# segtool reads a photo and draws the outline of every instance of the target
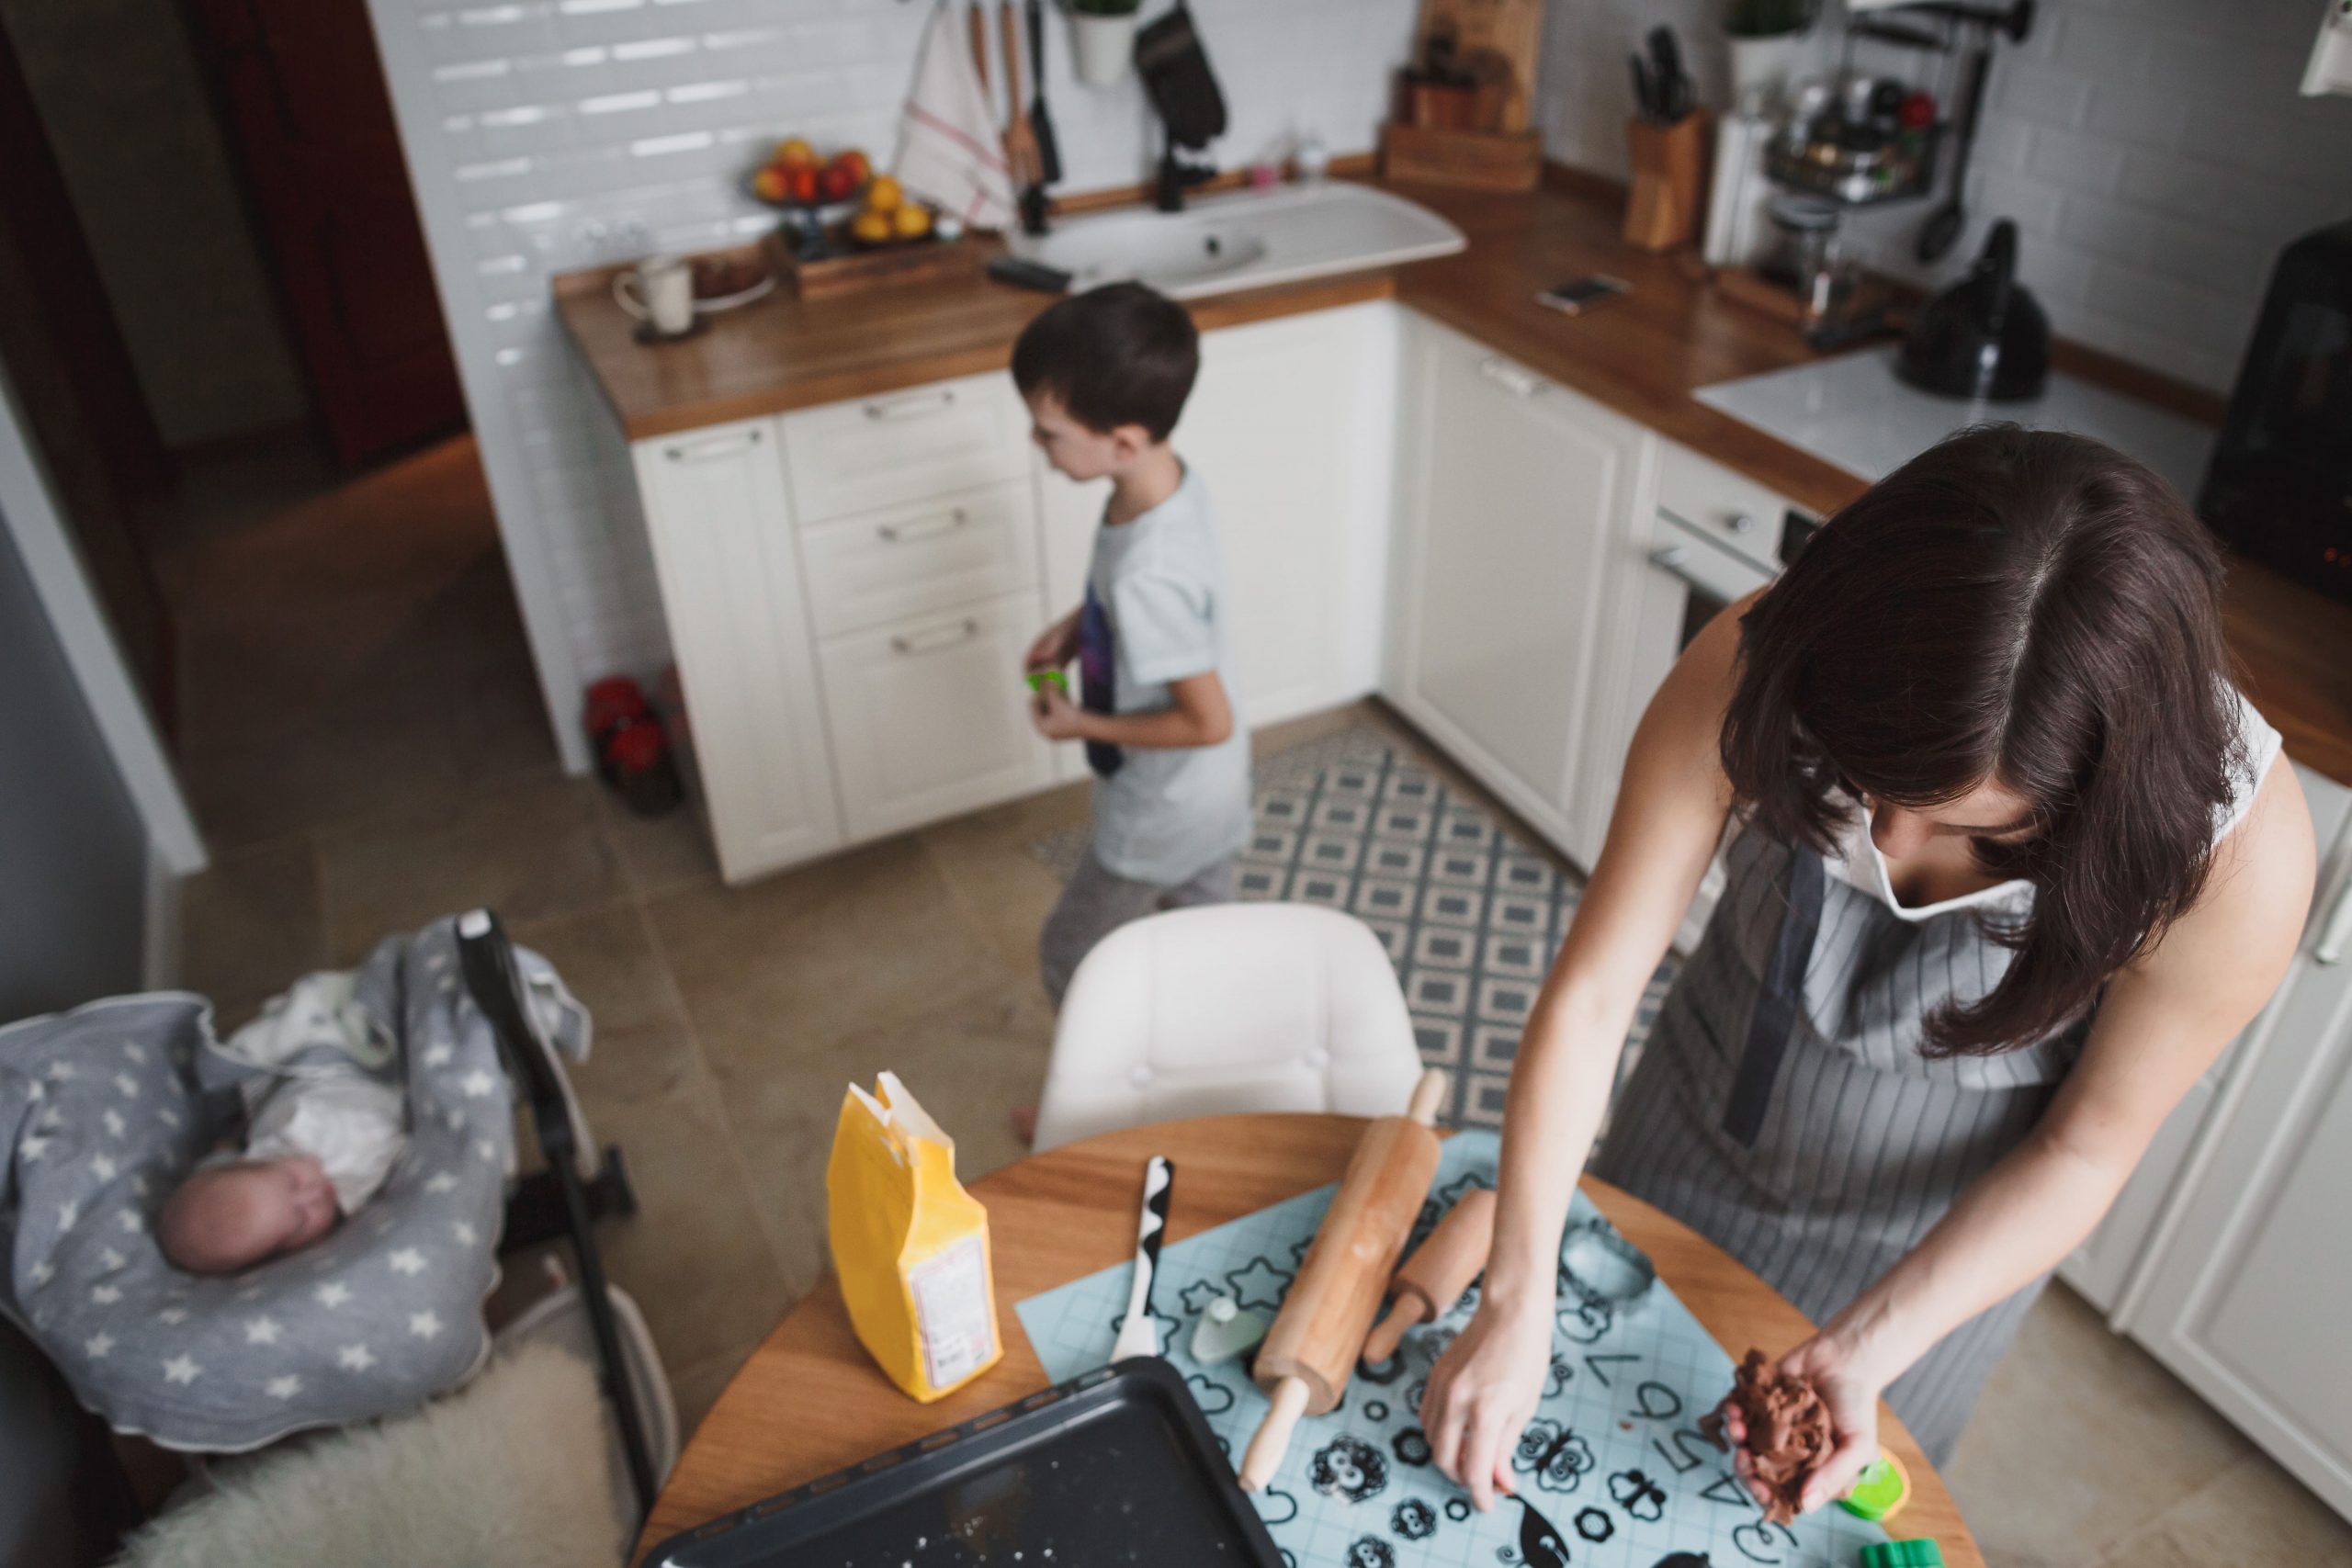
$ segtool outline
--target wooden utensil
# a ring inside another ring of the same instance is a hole
[[[985,0],[971,0],[967,15],[971,47],[977,74],[985,95],[989,77],[984,7]]]
[[[1493,1190],[1477,1187],[1464,1193],[1419,1249],[1400,1267],[1393,1282],[1391,1309],[1372,1329],[1363,1348],[1363,1359],[1377,1364],[1395,1354],[1408,1328],[1435,1319],[1455,1302],[1484,1269],[1491,1247],[1497,1198]]]
[[[1378,1118],[1363,1134],[1329,1207],[1254,1363],[1253,1376],[1272,1404],[1245,1452],[1238,1478],[1244,1491],[1262,1491],[1278,1470],[1300,1416],[1329,1413],[1339,1404],[1394,1268],[1436,1172],[1441,1149],[1431,1124],[1446,1082],[1442,1072],[1425,1072],[1405,1115]]]
[[[1013,0],[999,0],[1000,30],[1010,113],[1004,135],[1004,148],[1009,172],[1016,187],[1034,186],[1042,181],[1042,159],[1021,93],[1020,28]]]

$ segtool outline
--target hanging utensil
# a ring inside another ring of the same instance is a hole
[[[1042,0],[1026,0],[1026,18],[1034,93],[1030,112],[1030,120],[1041,164],[1040,183],[1047,186],[1057,185],[1063,177],[1056,136],[1050,120],[1046,96],[1046,59]]]
[[[967,15],[971,48],[977,75],[985,96],[989,85],[989,72],[984,0],[971,0]]]
[[[1956,129],[1957,143],[1952,157],[1951,185],[1947,201],[1927,220],[1915,241],[1915,255],[1923,263],[1934,263],[1950,252],[1960,237],[1964,220],[1964,192],[1969,160],[1981,115],[1991,51],[1989,41],[1981,41],[1968,62],[1969,75],[1962,96],[1963,117]]]
[[[1043,161],[1021,95],[1019,28],[1012,0],[1000,0],[999,12],[1001,49],[1010,112],[1003,138],[1007,166],[1016,187],[1036,185],[1040,177]]]

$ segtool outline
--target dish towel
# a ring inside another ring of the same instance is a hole
[[[974,229],[1005,230],[1016,217],[1013,187],[989,98],[976,73],[956,7],[944,4],[936,7],[923,39],[914,84],[903,111],[894,172],[904,189]]]

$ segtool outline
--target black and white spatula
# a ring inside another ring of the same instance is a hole
[[[1140,1214],[1133,1279],[1126,1311],[1110,1358],[1114,1362],[1140,1356],[1159,1356],[1162,1352],[1158,1326],[1151,1310],[1151,1292],[1166,1226],[1172,1184],[1172,1165],[1165,1156],[1154,1156],[1148,1162]]]

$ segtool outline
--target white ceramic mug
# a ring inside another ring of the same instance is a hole
[[[658,255],[640,262],[633,270],[615,274],[613,280],[614,298],[623,310],[638,321],[650,322],[654,331],[668,337],[681,334],[692,329],[695,320],[692,266],[684,259]]]

